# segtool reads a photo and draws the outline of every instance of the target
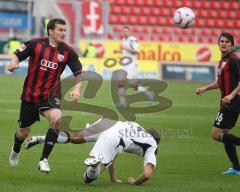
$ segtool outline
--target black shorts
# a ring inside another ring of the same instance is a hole
[[[217,115],[214,123],[214,127],[216,127],[222,129],[230,129],[234,127],[237,121],[239,114],[238,112],[232,111],[225,108],[224,108],[220,109],[220,110]]]
[[[51,109],[58,108],[56,109],[61,109],[61,104],[59,99],[58,98],[54,98],[55,102],[49,102],[49,100],[45,100],[38,102],[40,103],[27,102],[23,100],[22,101],[20,111],[20,116],[18,121],[20,129],[21,128],[23,128],[31,126],[31,125],[37,121],[40,121],[40,117],[39,114],[43,115],[43,112],[48,110]]]

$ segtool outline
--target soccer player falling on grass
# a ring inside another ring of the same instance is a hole
[[[240,146],[240,138],[230,133],[231,129],[235,126],[239,115],[240,109],[240,95],[239,97],[240,89],[240,60],[232,50],[234,43],[234,39],[232,35],[228,33],[221,33],[218,42],[219,48],[221,52],[222,56],[218,66],[218,70],[217,77],[218,75],[218,80],[206,86],[199,88],[197,88],[196,93],[199,95],[201,95],[206,91],[219,88],[221,92],[221,103],[220,110],[217,115],[212,132],[212,138],[215,140],[223,143],[227,154],[229,159],[232,163],[232,168],[230,168],[222,174],[227,174],[240,175],[240,168],[239,161],[236,150],[236,146]]]
[[[146,130],[138,124],[134,122],[128,121],[124,122],[107,119],[101,119],[96,122],[79,131],[78,133],[60,132],[56,143],[68,143],[69,141],[72,143],[78,144],[92,141],[96,142],[87,159],[84,162],[88,167],[86,171],[84,172],[83,177],[85,183],[89,183],[97,179],[101,172],[107,167],[109,168],[110,181],[115,182],[119,182],[115,173],[115,166],[114,161],[118,154],[123,151],[134,154],[138,155],[143,156],[144,160],[144,166],[142,174],[136,179],[132,177],[128,177],[128,183],[134,185],[139,185],[147,181],[151,176],[156,165],[157,146],[160,140],[158,132],[152,129]],[[35,145],[40,143],[44,143],[46,136],[34,136],[25,141],[25,147],[28,149]]]
[[[19,124],[19,128],[15,135],[14,143],[9,158],[10,165],[14,167],[18,165],[21,146],[24,141],[28,136],[31,130],[31,125],[40,120],[39,114],[43,115],[48,120],[49,128],[46,134],[46,139],[38,166],[41,172],[50,172],[50,168],[48,162],[48,158],[56,142],[59,132],[60,119],[62,114],[61,109],[61,104],[60,99],[61,99],[60,76],[67,65],[69,66],[74,75],[74,86],[70,94],[74,103],[80,99],[81,75],[82,66],[75,51],[68,45],[64,41],[66,34],[66,23],[64,20],[56,18],[49,21],[47,28],[48,38],[43,38],[31,40],[23,44],[15,51],[8,69],[11,72],[18,68],[19,62],[29,57],[28,73],[24,83],[21,99],[22,101],[20,111]]]

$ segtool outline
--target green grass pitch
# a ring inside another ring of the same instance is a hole
[[[0,192],[57,192],[61,191],[68,192],[82,191],[80,192],[111,191],[117,192],[122,191],[133,191],[192,192],[209,192],[238,191],[240,187],[240,176],[224,176],[220,173],[231,166],[228,161],[222,144],[212,141],[211,136],[211,130],[214,119],[219,107],[219,91],[208,92],[202,97],[195,96],[195,89],[203,84],[179,83],[168,82],[168,87],[161,95],[173,100],[174,104],[170,109],[158,113],[137,115],[137,122],[147,128],[157,128],[163,135],[159,149],[156,169],[152,177],[148,182],[141,186],[129,186],[126,181],[129,176],[137,177],[142,171],[143,162],[142,158],[131,154],[124,153],[119,156],[116,163],[118,177],[124,183],[115,184],[110,182],[108,176],[107,171],[100,176],[98,180],[89,185],[84,184],[82,180],[82,174],[86,168],[83,163],[94,143],[79,145],[68,144],[64,145],[56,145],[49,159],[51,169],[51,173],[47,175],[40,173],[37,168],[38,162],[43,146],[36,146],[28,151],[24,149],[21,151],[20,163],[17,168],[10,168],[8,162],[8,157],[11,147],[13,139],[13,135],[18,125],[17,122],[20,104],[19,98],[22,90],[23,78],[0,76],[0,177]],[[89,102],[118,111],[113,106],[110,91],[110,86],[109,82],[105,82],[97,95],[94,99],[86,99],[82,98],[82,102]],[[100,117],[95,115],[81,112],[76,112],[64,111],[64,115],[72,115],[74,118],[70,127],[78,128],[83,127],[85,123],[93,121]],[[42,121],[34,125],[32,131],[31,135],[45,134],[48,127],[46,120],[42,119]],[[239,135],[239,122],[233,132]]]

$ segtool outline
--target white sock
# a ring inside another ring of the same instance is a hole
[[[45,143],[45,137],[47,136],[43,135],[45,136],[37,136],[38,141],[40,144]]]
[[[70,141],[68,140],[70,139],[69,136],[70,135],[66,133],[68,132],[59,132],[58,138],[57,139],[57,143],[62,144],[64,144]]]
[[[138,86],[137,91],[137,92],[141,92],[146,91],[146,88],[142,86]]]
[[[93,167],[89,166],[86,171],[87,177],[92,180],[95,180],[100,174],[100,166],[98,165],[97,167]]]
[[[123,87],[119,87],[118,89],[119,103],[125,105],[126,105],[126,99],[125,88]]]
[[[149,100],[153,100],[154,98],[154,93],[153,92],[148,90],[144,87],[140,86],[138,86],[137,91],[140,92],[145,92],[145,94],[148,98]]]

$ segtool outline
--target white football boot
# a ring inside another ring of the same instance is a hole
[[[41,172],[49,173],[50,172],[50,168],[48,162],[48,161],[45,157],[43,160],[39,161],[38,167]]]

